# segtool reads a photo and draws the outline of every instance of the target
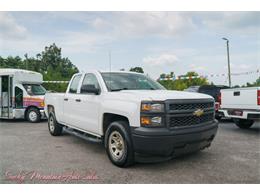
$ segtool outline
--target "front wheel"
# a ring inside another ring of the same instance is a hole
[[[118,121],[111,123],[107,129],[105,136],[105,145],[107,154],[111,162],[117,166],[122,167],[126,167],[132,165],[134,162],[134,154],[130,133],[129,134],[130,129],[128,123],[124,121]]]
[[[26,113],[26,119],[30,122],[35,123],[39,122],[41,118],[41,114],[39,110],[37,108],[31,107],[33,108],[29,108],[29,109]]]
[[[242,129],[247,129],[251,127],[254,123],[254,121],[253,120],[241,119],[233,119],[233,120],[238,127]]]

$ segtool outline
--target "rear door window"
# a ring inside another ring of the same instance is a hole
[[[77,89],[79,84],[80,78],[81,80],[81,75],[76,75],[73,79],[70,85],[69,92],[70,93],[77,93]]]

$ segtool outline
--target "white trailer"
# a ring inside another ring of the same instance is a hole
[[[237,126],[241,128],[250,128],[256,120],[260,120],[260,87],[248,87],[246,88],[241,88],[225,89],[221,90],[221,101],[220,108],[221,106],[220,112],[222,112],[225,117],[232,118]]]
[[[37,122],[44,117],[44,97],[46,90],[41,85],[43,82],[43,78],[41,74],[36,72],[19,69],[0,69],[0,118],[5,119],[22,119],[24,118],[31,122]]]

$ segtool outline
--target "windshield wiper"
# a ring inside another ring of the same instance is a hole
[[[132,90],[128,88],[119,88],[117,89],[112,89],[109,91],[115,91],[128,90]],[[151,87],[151,88],[146,89],[148,90],[157,90],[155,88]],[[138,89],[134,89],[134,90],[138,90]],[[141,89],[139,89],[139,90],[143,90]]]
[[[118,91],[125,90],[129,90],[129,88],[119,88],[117,89],[112,89],[109,91]]]

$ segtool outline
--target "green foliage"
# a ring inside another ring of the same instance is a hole
[[[248,83],[246,83],[246,87],[251,87],[260,86],[260,77],[253,83],[246,82]]]
[[[44,83],[41,85],[45,87],[45,89],[46,89],[53,92],[65,92],[67,88],[68,84],[69,83]]]
[[[256,81],[252,83],[247,82],[246,84],[241,86],[237,85],[236,85],[231,88],[236,88],[243,87],[241,88],[246,87],[256,87],[260,86],[260,76],[257,80],[256,78]]]
[[[143,69],[141,68],[143,67],[133,67],[132,69],[131,67],[129,71],[140,73],[144,73]]]
[[[260,77],[259,77],[254,84],[256,86],[260,86]]]
[[[206,78],[196,78],[194,79],[189,79],[171,80],[159,80],[159,81],[166,89],[173,90],[183,90],[191,86],[198,85],[205,85],[209,84]],[[167,77],[171,78],[175,75],[174,74],[172,71],[170,74],[161,74],[160,78],[167,78]],[[184,75],[180,75],[183,76],[197,76],[199,75],[195,72],[188,72]]]
[[[0,68],[16,68],[29,70],[33,71],[40,72],[43,76],[44,81],[50,81],[54,80],[59,81],[69,81],[73,74],[77,73],[78,71],[77,67],[67,58],[63,58],[61,52],[61,48],[57,47],[54,42],[51,46],[46,46],[42,52],[36,55],[36,57],[30,57],[26,54],[24,55],[25,59],[23,59],[18,56],[14,57],[10,56],[6,58],[2,58],[0,55]],[[49,90],[60,92],[64,92],[66,90],[67,84],[47,83],[43,83],[44,87]]]

